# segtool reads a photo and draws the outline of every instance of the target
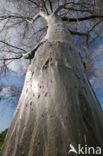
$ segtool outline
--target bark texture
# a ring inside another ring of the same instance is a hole
[[[97,99],[91,86],[89,82],[79,54],[76,49],[72,38],[66,27],[59,17],[55,16],[51,16],[49,20],[51,20],[51,24],[49,26],[46,38],[47,40],[37,51],[33,59],[31,64],[28,69],[25,80],[24,86],[21,97],[12,122],[10,127],[4,144],[1,152],[1,156],[68,156],[68,146],[70,143],[77,149],[77,144],[92,146],[101,146],[103,142],[103,113]]]

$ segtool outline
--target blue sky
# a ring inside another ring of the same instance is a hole
[[[6,128],[8,128],[10,124],[13,117],[14,111],[15,109],[8,103],[9,101],[8,100],[4,100],[3,102],[3,99],[1,103],[0,101],[0,132]]]
[[[6,93],[1,92],[0,109],[0,132],[6,128],[9,127],[10,124],[13,117],[13,115],[15,111],[17,104],[18,100],[18,96],[16,97],[14,96],[10,97],[6,95]],[[6,88],[12,85],[13,87],[13,85],[19,87],[23,86],[24,78],[24,77],[19,76],[16,74],[11,73],[11,74],[8,72],[7,76],[2,78],[0,82],[1,85],[3,83],[5,85],[5,89]]]

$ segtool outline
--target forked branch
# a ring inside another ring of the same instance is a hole
[[[22,54],[22,56],[26,59],[32,59],[35,55],[36,50],[41,46],[39,45],[42,45],[45,41],[46,43],[46,39],[44,38],[38,43],[37,44],[32,50],[27,53]],[[48,17],[47,13],[46,13],[42,11],[39,12],[39,13],[35,15],[31,21],[27,20],[27,22],[32,23],[41,16],[42,17],[47,21],[47,17],[48,19],[47,15]]]
[[[26,21],[32,24],[35,20],[36,21],[39,17],[43,17],[46,21],[47,19],[47,14],[45,12],[41,11],[39,13],[34,16],[32,20],[28,20],[28,18]]]
[[[65,9],[66,3],[62,5],[61,5],[55,10],[54,14],[58,14],[58,12],[62,10],[64,7]]]
[[[59,14],[57,13],[63,9],[65,9],[67,4],[70,4],[65,0],[65,2],[57,8],[54,12],[54,14]],[[58,3],[59,5],[59,2]]]

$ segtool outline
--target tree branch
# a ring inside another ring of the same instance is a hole
[[[28,20],[26,19],[31,19],[33,18],[23,16],[11,15],[3,15],[5,16],[0,16],[0,20],[3,20],[12,18],[21,19]]]
[[[94,24],[88,32],[89,33],[99,24],[103,21],[103,19],[100,20]]]
[[[9,50],[9,51],[1,49],[0,52],[1,53],[10,53],[18,55],[18,52],[12,51],[14,50]]]
[[[7,19],[14,18],[18,19],[22,19],[32,24],[33,22],[41,16],[42,17],[46,20],[47,20],[47,14],[45,12],[41,11],[37,14],[33,17],[34,18],[22,16],[10,15],[0,16],[0,19],[4,19],[2,20]]]
[[[31,23],[31,24],[35,21],[40,17],[40,13],[36,14],[32,19],[33,20],[30,20],[26,19],[27,22]]]
[[[14,60],[22,58],[22,55],[21,55],[17,57],[8,58],[4,58],[0,59],[1,61],[5,61]]]
[[[65,7],[64,9],[71,11],[82,12],[93,13],[91,11],[87,9],[88,10],[84,9],[85,10],[81,9],[77,9],[72,7]]]
[[[51,0],[49,0],[49,4],[50,6],[51,12],[53,12],[53,8]]]
[[[100,18],[98,19],[103,18],[103,15],[91,15],[89,16],[84,17],[74,18],[62,17],[62,20],[65,21],[75,22],[79,21],[83,21],[97,18]]]
[[[70,30],[69,30],[72,35],[85,36],[89,35],[88,34],[88,33],[77,32]]]
[[[103,21],[103,19],[100,20],[93,25],[89,30],[87,33],[88,34],[87,37],[86,42],[88,46],[89,35],[90,37],[90,32],[94,30],[92,29],[96,29],[94,28]]]
[[[45,26],[41,28],[37,31],[32,34],[35,35],[38,33],[43,31],[44,30],[45,31],[48,27],[49,26]]]
[[[33,22],[37,20],[40,16],[44,18],[46,21],[47,19],[47,14],[45,12],[41,11],[39,13],[34,16],[32,20],[25,20],[28,22],[32,24]]]
[[[27,52],[27,51],[21,48],[19,48],[6,42],[1,40],[0,41],[0,42],[6,45],[11,47],[22,51]]]
[[[58,8],[59,6],[60,0],[58,0],[57,2],[58,4]]]
[[[81,3],[68,2],[64,2],[64,4],[59,6],[55,11],[54,13],[56,14],[63,9],[67,9],[66,6],[66,5],[71,4],[77,5],[81,5]]]
[[[43,7],[41,8],[45,7],[44,8],[46,12],[48,16],[49,15],[48,10],[46,6],[46,2],[43,1],[45,0],[41,0],[42,5]]]
[[[27,0],[32,3],[38,7],[40,7],[38,3],[31,0]]]
[[[55,11],[54,14],[56,14],[64,8],[65,8],[66,4],[62,4],[64,5],[60,5]]]

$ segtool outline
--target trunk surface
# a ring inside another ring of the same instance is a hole
[[[70,143],[77,149],[77,144],[92,146],[101,146],[103,142],[103,113],[97,99],[91,86],[89,82],[79,54],[75,48],[75,46],[71,36],[66,27],[61,20],[52,17],[51,25],[49,26],[47,34],[47,41],[37,50],[36,54],[31,63],[28,69],[25,80],[24,86],[20,100],[6,138],[1,152],[1,156],[67,156],[69,148],[68,148]]]

